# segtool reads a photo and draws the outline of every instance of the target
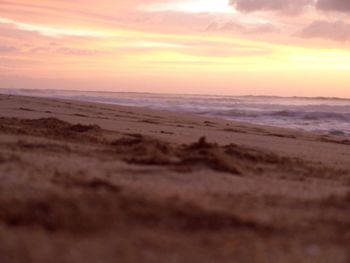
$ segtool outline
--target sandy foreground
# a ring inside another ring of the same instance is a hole
[[[345,262],[350,262],[350,141],[346,138],[326,136],[283,129],[259,126],[176,113],[163,112],[146,109],[60,100],[0,95],[0,262],[57,262],[61,263],[86,262],[249,262]]]

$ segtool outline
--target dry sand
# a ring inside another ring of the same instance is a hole
[[[48,99],[0,95],[0,262],[55,262],[60,263],[87,262],[185,262],[317,262],[348,263],[350,259],[350,142],[347,138],[325,136],[283,129],[245,124],[182,114],[156,111],[147,109]]]

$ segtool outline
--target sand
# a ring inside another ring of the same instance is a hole
[[[0,95],[0,262],[60,262],[153,262],[319,262],[350,262],[350,142],[347,138],[321,135],[285,129],[254,125],[178,113],[156,111],[147,109],[53,99]]]

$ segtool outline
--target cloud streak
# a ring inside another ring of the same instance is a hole
[[[16,52],[17,50],[17,48],[12,46],[2,45],[0,45],[0,54],[3,53],[9,53]]]
[[[33,24],[20,22],[5,18],[0,18],[0,24],[7,24],[15,27],[20,30],[39,33],[40,34],[44,36],[53,37],[75,36],[78,37],[110,37],[114,35],[110,34],[109,34],[105,32],[99,32],[101,31],[79,29],[67,28],[63,28],[50,26],[40,25]]]

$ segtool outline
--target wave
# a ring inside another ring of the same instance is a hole
[[[217,111],[211,112],[212,115],[219,116],[223,116],[235,118],[263,118],[286,119],[295,119],[311,121],[324,120],[335,120],[339,121],[350,122],[350,113],[331,112],[323,111],[316,111],[312,112],[291,110],[272,111],[260,110],[246,110],[244,109],[240,110],[235,110]],[[211,113],[206,111],[205,113]]]
[[[327,112],[325,111],[308,112],[298,111],[294,111],[282,110],[284,111],[279,111],[268,114],[271,116],[287,118],[295,118],[307,120],[334,120],[349,121],[350,123],[350,113]]]

